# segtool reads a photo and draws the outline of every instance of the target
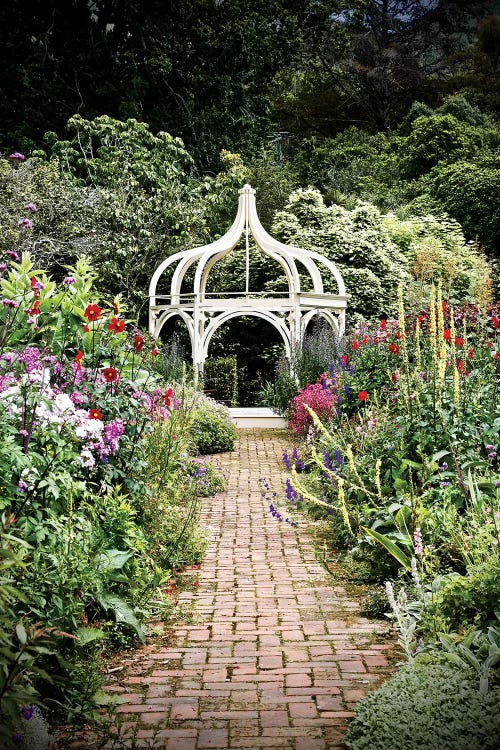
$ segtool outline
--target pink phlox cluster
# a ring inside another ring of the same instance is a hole
[[[111,453],[115,453],[118,449],[118,445],[119,437],[123,435],[125,430],[124,427],[124,423],[122,419],[118,418],[108,423],[104,426],[104,441],[109,447]]]
[[[17,380],[15,376],[9,373],[6,374],[0,377],[0,394],[8,391],[11,392],[12,387],[17,385]]]
[[[290,402],[290,413],[289,428],[292,433],[296,435],[305,435],[312,423],[312,419],[305,407],[305,403],[316,413],[320,420],[325,421],[330,419],[334,410],[337,398],[329,389],[325,389],[320,382],[313,384],[309,384],[295,397]]]
[[[70,397],[73,403],[77,406],[82,406],[85,402],[85,398],[82,394],[77,391],[73,391],[70,395]]]
[[[20,352],[14,353],[16,359],[20,362],[24,363],[25,369],[27,373],[31,373],[34,370],[38,370],[45,366],[45,362],[42,362],[40,350],[36,347],[27,347]]]

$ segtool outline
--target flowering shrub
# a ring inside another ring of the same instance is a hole
[[[301,392],[290,401],[289,408],[290,417],[288,425],[291,435],[301,436],[305,436],[312,424],[312,418],[306,406],[312,409],[321,421],[327,421],[331,418],[334,412],[337,401],[336,395],[330,390],[324,387],[322,383],[308,384]]]
[[[500,543],[500,501],[498,391],[500,350],[500,318],[498,305],[483,310],[470,303],[455,308],[443,299],[439,288],[431,288],[428,307],[406,314],[399,294],[399,319],[381,320],[374,326],[360,321],[346,343],[345,352],[321,377],[311,392],[331,394],[336,418],[326,418],[302,399],[308,440],[302,451],[306,471],[300,473],[286,453],[290,471],[285,496],[293,506],[299,497],[306,507],[323,509],[334,545],[347,548],[346,559],[372,583],[400,575],[408,589],[392,595],[391,605],[407,658],[413,659],[419,638],[429,649],[443,631],[452,631],[451,641],[462,643],[453,654],[461,658],[470,651],[469,663],[479,663],[480,642],[491,632],[491,645],[499,639],[494,609],[498,590],[498,547]],[[493,644],[488,664],[493,667],[497,653]],[[483,636],[475,638],[473,628],[484,628]]]
[[[0,671],[7,679],[0,693],[0,724],[8,727],[11,740],[16,726],[22,726],[21,705],[11,693],[16,675],[15,694],[31,700],[49,695],[67,720],[92,710],[98,685],[97,659],[106,638],[121,644],[144,638],[149,597],[180,561],[197,562],[206,543],[196,528],[198,486],[185,473],[181,455],[190,443],[191,409],[177,394],[183,388],[165,384],[157,373],[157,358],[162,356],[154,341],[126,318],[126,307],[119,297],[108,303],[100,301],[94,288],[95,273],[83,257],[58,286],[46,273],[32,266],[29,256],[8,250],[0,267],[0,510],[8,520],[10,536],[25,545],[23,565],[11,566],[2,583],[13,593],[6,618],[2,619],[7,648],[0,657]],[[17,639],[27,641],[24,671],[18,672],[8,659],[9,645]],[[40,647],[28,641],[35,622],[44,639]],[[164,508],[168,524],[157,518],[159,507]],[[217,479],[215,469],[206,471],[214,485]],[[8,544],[3,542],[2,554],[7,554]],[[19,231],[29,230],[25,222]]]

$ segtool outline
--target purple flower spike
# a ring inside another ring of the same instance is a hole
[[[76,279],[74,277],[68,276],[63,279],[63,284],[67,285],[71,285],[75,283],[76,281]]]

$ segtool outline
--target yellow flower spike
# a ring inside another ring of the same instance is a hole
[[[398,305],[399,325],[399,329],[403,338],[406,333],[405,322],[405,314],[403,300],[403,289],[402,284],[398,284]]]
[[[443,310],[442,289],[441,281],[439,281],[437,291],[437,337],[439,342],[443,341],[444,335],[444,314]]]
[[[460,405],[460,384],[459,373],[458,369],[455,364],[453,370],[453,374],[454,396],[454,400],[455,406],[458,412]]]
[[[433,284],[430,291],[429,314],[429,339],[432,356],[433,367],[437,368],[437,359],[436,320],[435,297],[435,288]]]
[[[296,466],[292,466],[290,483],[292,487],[298,494],[302,496],[304,500],[320,506],[330,508],[331,505],[321,500],[307,491],[300,483],[295,467]]]
[[[314,410],[307,404],[303,403],[304,407],[311,417],[315,426],[331,441],[331,435],[323,424]]]
[[[381,465],[381,460],[382,459],[378,458],[375,465],[375,485],[377,490],[377,494],[380,500],[382,500],[381,483],[380,473]]]
[[[340,477],[338,479],[338,498],[339,506],[344,523],[352,535],[352,530],[347,509],[345,500],[344,487],[344,479]]]
[[[421,334],[420,323],[417,317],[415,332],[415,347],[416,367],[417,375],[421,371],[422,367],[421,366],[421,344],[420,337],[421,339],[420,332]]]

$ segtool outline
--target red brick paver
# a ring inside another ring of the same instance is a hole
[[[286,434],[271,430],[243,430],[237,450],[220,458],[229,471],[228,491],[204,501],[202,522],[210,531],[210,544],[199,573],[199,586],[195,592],[181,594],[181,600],[195,600],[195,623],[177,628],[175,638],[168,647],[139,649],[128,669],[129,677],[121,681],[128,701],[119,708],[121,718],[138,729],[136,745],[176,750],[289,748],[293,750],[325,750],[342,748],[342,737],[356,701],[381,680],[388,671],[384,651],[390,647],[377,632],[382,626],[358,616],[359,606],[316,560],[309,535],[273,518],[259,492],[259,477],[265,477],[281,495],[286,474],[280,457],[287,444]]]

